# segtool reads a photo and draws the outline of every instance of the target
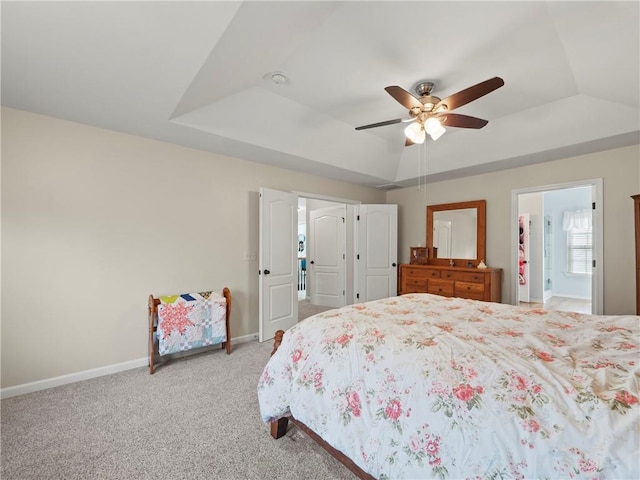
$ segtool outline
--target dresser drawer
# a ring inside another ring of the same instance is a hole
[[[425,293],[426,291],[426,285],[418,286],[405,285],[399,293],[399,295],[414,293]]]
[[[441,278],[445,278],[457,281],[470,282],[484,282],[484,275],[480,273],[467,272],[442,271]]]
[[[440,270],[434,269],[414,267],[407,267],[403,266],[402,271],[402,275],[407,277],[430,278],[440,278],[441,274]]]
[[[483,283],[479,283],[467,282],[455,281],[455,295],[458,297],[473,299],[483,300],[485,297],[485,289]]]
[[[441,271],[439,270],[430,269],[426,269],[423,271],[423,275],[427,278],[441,278]]]
[[[452,281],[435,279],[434,281],[430,279],[428,283],[427,293],[445,296],[453,296],[454,292],[454,284]]]
[[[404,285],[407,287],[412,287],[425,288],[427,284],[427,280],[423,277],[407,276],[404,279]]]

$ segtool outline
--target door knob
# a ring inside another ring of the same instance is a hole
[[[264,271],[265,276],[266,275],[270,274],[270,270],[266,269]]]
[[[314,264],[315,263],[312,259],[312,261],[310,261],[310,264]]]
[[[396,267],[396,263],[392,263],[392,267]]]

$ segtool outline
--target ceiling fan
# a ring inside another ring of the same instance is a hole
[[[434,86],[433,82],[421,82],[414,88],[419,97],[415,96],[398,86],[389,86],[384,89],[397,101],[409,110],[410,118],[400,119],[395,119],[357,127],[356,130],[360,130],[395,124],[403,122],[412,122],[405,130],[406,140],[404,145],[408,146],[424,142],[427,134],[435,141],[446,131],[444,125],[452,127],[479,129],[485,126],[489,121],[478,118],[450,112],[497,89],[504,85],[503,79],[499,77],[494,77],[490,79],[472,86],[443,99],[431,95]]]

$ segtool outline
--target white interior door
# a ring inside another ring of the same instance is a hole
[[[309,275],[310,295],[310,300],[312,304],[337,308],[346,305],[345,286],[346,231],[345,227],[346,209],[345,205],[314,210],[309,212],[310,217],[309,228],[309,250],[307,260],[307,275]]]
[[[296,324],[298,319],[297,280],[297,254],[298,250],[297,233],[297,212],[298,198],[296,194],[261,188],[260,192],[259,219],[260,224],[259,245],[259,341],[263,342],[272,338],[278,329],[286,330]]]
[[[360,205],[357,220],[357,253],[356,258],[358,283],[356,298],[361,302],[365,302],[397,295],[397,205]]]

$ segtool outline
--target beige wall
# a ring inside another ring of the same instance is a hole
[[[65,121],[12,109],[2,108],[2,279],[1,338],[2,388],[140,359],[147,355],[147,296],[229,286],[233,294],[232,337],[241,337],[258,332],[257,262],[245,261],[245,254],[258,251],[258,191],[261,186],[375,203],[399,204],[399,260],[408,261],[409,247],[425,242],[425,205],[483,198],[487,200],[487,261],[490,266],[504,268],[503,301],[510,302],[510,190],[600,177],[604,178],[605,314],[631,313],[634,309],[632,194],[640,193],[640,152],[637,146],[495,173],[430,184],[420,190],[413,188],[384,192]]]
[[[304,192],[371,203],[385,203],[385,192],[289,171],[3,107],[2,118],[2,388],[143,358],[147,355],[147,301],[149,294],[160,295],[229,287],[233,294],[232,337],[251,335],[258,331],[257,261],[245,261],[245,254],[258,251],[258,192],[260,187]]]
[[[512,190],[599,178],[603,178],[604,228],[604,314],[633,314],[635,309],[634,236],[632,195],[640,192],[640,146],[632,146],[520,168],[429,184],[419,190],[415,187],[390,191],[387,195],[387,202],[399,204],[399,260],[406,263],[409,258],[409,247],[425,243],[426,205],[481,199],[487,199],[487,266],[504,269],[502,299],[503,303],[511,303],[511,198]]]

